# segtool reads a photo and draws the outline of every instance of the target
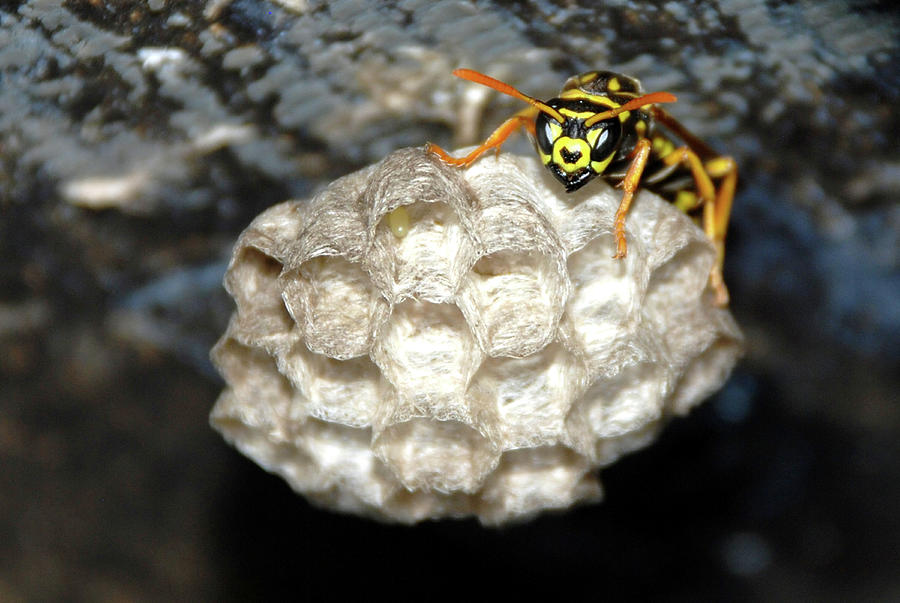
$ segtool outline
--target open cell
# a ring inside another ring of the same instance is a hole
[[[495,466],[499,454],[484,437],[471,427],[456,421],[436,421],[422,418],[418,418],[389,426],[376,436],[374,443],[375,452],[394,473],[401,483],[408,489],[431,489],[443,492],[458,492],[471,493],[479,488],[484,477]]]
[[[312,419],[298,433],[295,439],[296,446],[308,459],[317,479],[313,491],[325,496],[333,503],[339,503],[342,498],[350,498],[349,505],[360,502],[376,507],[381,505],[401,486],[375,455],[371,447],[372,431],[367,428],[360,428]]]
[[[227,388],[220,396],[210,416],[212,426],[220,432],[224,438],[266,470],[281,475],[297,492],[304,492],[316,485],[318,477],[311,459],[301,450],[297,448],[292,438],[288,437],[284,431],[269,429],[267,424],[257,423],[247,412],[247,401],[237,398],[233,390]],[[295,431],[301,426],[295,426],[291,431]]]
[[[672,388],[671,371],[663,363],[646,361],[632,364],[621,369],[615,377],[597,379],[575,405],[570,420],[586,424],[595,439],[594,463],[605,464],[612,461],[621,453],[640,447],[646,441],[640,435],[663,418],[666,412],[665,403]]]
[[[602,494],[596,478],[591,472],[587,458],[563,446],[547,446],[543,447],[512,450],[504,453],[497,468],[486,481],[481,493],[479,514],[485,523],[507,520],[511,517],[523,518],[545,509],[566,508],[576,501],[598,500]]]
[[[663,408],[663,402],[671,387],[667,378],[669,373],[662,367],[654,363],[642,363],[625,368],[613,379],[597,380],[585,394],[585,400],[593,400],[589,407],[588,416],[595,435],[599,437],[609,437],[628,432],[659,418]]]
[[[736,360],[740,356],[743,343],[742,337],[722,335],[724,329],[714,332],[711,325],[705,325],[704,333],[711,339],[702,352],[690,358],[682,369],[669,401],[672,411],[677,414],[685,414],[698,400],[702,400],[714,393],[717,384],[725,381],[733,368]],[[710,375],[718,379],[712,382]]]
[[[284,279],[284,293],[287,306],[302,331],[306,344],[310,350],[338,359],[346,359],[367,354],[371,346],[375,332],[387,315],[388,304],[378,293],[362,267],[340,256],[320,256],[304,262],[297,272],[289,272]]]
[[[413,300],[408,300],[394,307],[391,317],[373,347],[372,358],[395,390],[397,396],[384,405],[391,410],[379,418],[379,423],[387,424],[425,416],[443,420],[470,421],[470,411],[465,395],[471,377],[479,365],[483,356],[458,308],[449,304],[435,304]]]
[[[263,349],[242,344],[231,337],[225,336],[219,341],[212,351],[212,359],[230,386],[234,396],[242,405],[241,415],[237,417],[221,414],[216,416],[216,422],[220,425],[232,422],[236,423],[240,422],[271,434],[287,434],[286,423],[289,419],[294,396],[294,392],[289,381],[278,370],[275,359]]]
[[[698,240],[683,247],[653,272],[647,287],[646,304],[658,310],[653,315],[665,315],[664,309],[670,308],[672,299],[683,299],[686,305],[694,300],[685,299],[686,292],[691,291],[698,297],[704,290],[715,258],[714,251],[706,240]]]
[[[526,358],[489,358],[484,362],[472,381],[470,393],[473,402],[486,407],[497,423],[489,433],[497,446],[506,449],[569,442],[565,421],[572,404],[584,392],[586,371],[582,363],[559,344],[555,343]]]
[[[623,456],[649,446],[656,438],[665,421],[661,418],[645,424],[640,428],[621,435],[597,439],[591,461],[600,467],[611,465]]]
[[[623,343],[624,335],[633,331],[640,318],[640,283],[636,281],[629,265],[629,256],[622,260],[612,259],[616,246],[612,236],[601,236],[568,258],[569,274],[574,286],[573,291],[568,300],[561,328],[566,345],[585,357],[592,374],[602,371],[604,366],[608,365],[616,347]]]
[[[302,395],[305,402],[304,412],[314,418],[343,424],[354,427],[370,426],[384,389],[380,373],[376,365],[366,356],[340,360],[310,351],[302,341],[298,341],[287,353],[279,357],[279,368],[290,380],[293,385]]]
[[[224,337],[212,351],[213,360],[230,385],[218,399],[210,417],[211,423],[228,440],[267,469],[281,474],[297,488],[306,487],[315,482],[307,457],[294,447],[293,438],[297,430],[303,428],[305,416],[294,416],[295,409],[303,406],[302,396],[292,388],[288,380],[278,372],[274,359],[264,350],[244,345],[229,337]]]
[[[395,302],[411,297],[436,303],[446,302],[456,294],[462,277],[474,260],[474,246],[456,213],[449,205],[441,202],[418,202],[400,206],[382,217],[375,231],[372,267],[373,277],[388,298]]]
[[[274,340],[279,340],[288,336],[294,325],[293,321],[282,299],[279,279],[283,266],[278,260],[254,247],[243,247],[235,258],[230,266],[225,279],[226,287],[235,300],[240,328],[240,338],[250,343],[270,344]]]
[[[398,518],[405,523],[413,523],[431,518],[444,517],[462,517],[474,513],[473,503],[478,495],[459,492],[446,493],[430,490],[410,490],[400,486],[383,505],[383,509],[388,513]]]
[[[567,282],[553,258],[542,253],[502,250],[481,257],[468,273],[461,290],[458,302],[482,348],[490,356],[505,356],[522,357],[535,352],[549,343],[555,336],[567,289]]]

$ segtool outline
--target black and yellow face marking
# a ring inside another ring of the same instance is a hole
[[[544,164],[569,192],[579,189],[592,179],[603,173],[615,155],[622,137],[621,115],[586,126],[586,121],[598,113],[613,107],[597,102],[586,95],[574,98],[571,94],[568,98],[551,99],[547,104],[554,109],[565,119],[562,123],[542,111],[535,119],[535,144]]]

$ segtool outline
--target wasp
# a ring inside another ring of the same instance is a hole
[[[689,131],[658,104],[676,102],[676,97],[666,91],[645,94],[639,81],[632,77],[608,71],[593,71],[570,77],[557,97],[544,102],[524,94],[508,84],[469,69],[457,69],[452,74],[524,101],[530,105],[505,121],[479,146],[464,157],[454,158],[438,146],[428,142],[426,150],[437,155],[446,164],[466,168],[492,147],[498,154],[504,141],[519,128],[526,128],[543,163],[568,192],[576,191],[599,175],[624,191],[614,219],[615,259],[626,257],[625,219],[637,189],[641,186],[663,197],[694,217],[716,248],[717,259],[709,277],[717,306],[727,306],[729,297],[722,276],[725,237],[737,181],[737,167],[732,158],[719,154]]]

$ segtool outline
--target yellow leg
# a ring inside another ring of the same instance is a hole
[[[702,223],[704,231],[716,248],[717,255],[716,262],[710,273],[710,285],[714,292],[716,305],[724,307],[729,303],[729,295],[723,279],[722,272],[724,261],[724,242],[737,181],[737,168],[735,162],[729,157],[718,157],[703,163],[695,152],[687,147],[680,147],[662,159],[668,165],[682,163],[691,170],[698,193],[698,203],[703,205]],[[723,180],[717,192],[712,182],[713,178]]]
[[[706,162],[704,167],[711,178],[723,179],[716,196],[715,203],[715,229],[718,236],[723,239],[727,230],[738,176],[737,166],[731,157],[719,157]]]
[[[717,252],[717,263],[711,275],[711,283],[716,293],[716,303],[721,306],[727,305],[729,300],[728,291],[722,279],[722,272],[725,254],[725,239],[738,177],[737,164],[729,157],[721,157],[708,161],[705,165],[707,173],[713,178],[722,179],[721,183],[715,198],[713,214],[713,239]]]
[[[451,156],[439,146],[429,142],[426,146],[426,152],[430,152],[440,157],[444,163],[458,167],[467,167],[489,149],[494,148],[498,154],[503,143],[518,127],[526,127],[532,134],[534,130],[534,122],[538,109],[530,107],[519,112],[501,124],[481,145],[464,157],[460,158],[455,158]]]
[[[627,213],[633,199],[634,193],[638,187],[644,169],[648,160],[652,146],[650,141],[644,137],[636,144],[634,157],[625,176],[619,185],[625,192],[615,215],[614,230],[616,241],[616,253],[613,257],[618,260],[627,256],[627,245],[625,233],[625,221]]]

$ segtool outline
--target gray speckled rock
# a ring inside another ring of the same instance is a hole
[[[657,484],[650,507],[642,491],[622,487],[601,514],[570,515],[547,522],[568,538],[564,547],[535,526],[520,538],[494,540],[498,559],[527,559],[537,580],[606,570],[611,597],[634,598],[633,584],[644,584],[648,598],[735,599],[734,584],[749,584],[763,599],[801,590],[816,599],[843,598],[890,599],[897,591],[895,509],[900,493],[887,475],[897,475],[897,382],[900,334],[897,203],[900,78],[896,11],[889,2],[836,0],[765,3],[744,1],[588,2],[237,0],[122,2],[19,0],[0,3],[0,338],[0,465],[13,488],[2,489],[0,600],[160,599],[176,585],[188,597],[213,600],[240,581],[259,599],[295,596],[275,564],[261,564],[256,544],[295,528],[315,551],[362,552],[343,561],[384,573],[410,560],[386,553],[378,558],[335,533],[333,521],[304,515],[306,509],[217,448],[204,419],[215,393],[207,351],[227,324],[232,305],[220,283],[234,238],[263,210],[290,198],[308,198],[327,183],[402,148],[431,140],[448,147],[473,143],[520,106],[516,101],[451,77],[456,66],[482,70],[539,97],[551,97],[570,74],[600,66],[621,70],[680,97],[671,112],[740,164],[741,174],[725,268],[734,312],[748,336],[747,356],[722,396],[639,457],[614,467],[605,481]],[[465,526],[454,526],[452,538],[426,528],[413,543],[424,561],[458,549]],[[678,580],[647,584],[637,559],[667,559]],[[778,572],[741,573],[742,544],[777,561]],[[319,562],[321,590],[348,582]],[[210,551],[240,551],[246,556],[218,565]],[[273,503],[291,509],[275,524],[264,524]],[[199,533],[215,519],[219,541],[212,542]],[[760,526],[756,534],[722,534],[734,526]],[[820,542],[800,555],[785,542]],[[221,519],[238,502],[254,511]],[[310,567],[285,550],[279,557],[293,566]],[[531,152],[523,138],[514,138],[508,150]],[[685,504],[654,504],[668,493]],[[682,546],[688,530],[697,547]],[[214,480],[227,473],[227,491]]]
[[[535,96],[551,96],[570,72],[606,66],[640,77],[648,89],[668,89],[681,98],[672,112],[739,161],[743,185],[733,217],[740,244],[734,247],[727,268],[745,300],[763,296],[773,281],[772,264],[781,265],[800,286],[779,291],[798,317],[812,316],[835,337],[872,352],[884,333],[899,334],[900,322],[887,291],[898,286],[893,193],[899,161],[887,135],[899,128],[891,99],[898,96],[896,19],[850,10],[840,1],[773,7],[737,0],[688,9],[674,1],[661,6],[623,2],[597,7],[526,2],[507,7],[449,2],[276,2],[220,1],[186,7],[168,2],[144,9],[32,0],[0,13],[1,124],[5,168],[0,193],[23,201],[47,187],[62,200],[85,207],[144,213],[163,207],[232,211],[246,187],[269,191],[272,200],[297,195],[401,146],[419,144],[449,126],[457,143],[470,143],[515,107],[515,102],[450,78],[451,68],[465,65],[504,79]],[[822,304],[811,304],[799,292],[824,282]],[[882,302],[864,308],[849,291]],[[841,275],[853,264],[853,285],[843,286]]]

